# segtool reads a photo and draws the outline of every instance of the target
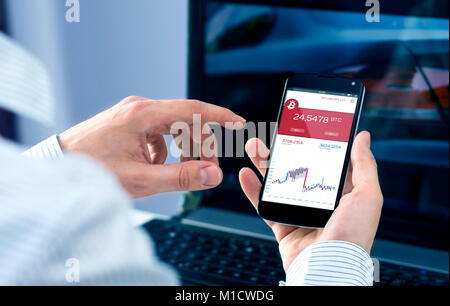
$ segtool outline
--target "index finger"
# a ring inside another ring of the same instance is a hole
[[[194,121],[195,115],[200,115],[201,123],[213,122],[217,123],[224,127],[227,123],[227,128],[239,129],[244,127],[246,120],[240,116],[234,113],[230,110],[226,108],[211,104],[196,100],[160,100],[150,105],[146,115],[148,122],[157,123],[162,126],[169,127],[176,122],[183,122],[191,125]]]

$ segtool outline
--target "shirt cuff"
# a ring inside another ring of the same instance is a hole
[[[34,146],[28,150],[23,153],[23,155],[31,157],[43,158],[56,160],[57,159],[61,159],[64,155],[58,140],[58,135],[54,135]]]
[[[288,269],[285,283],[280,283],[281,285],[306,286],[373,286],[373,263],[366,251],[354,243],[342,241],[323,241],[311,245],[300,253],[293,261]]]

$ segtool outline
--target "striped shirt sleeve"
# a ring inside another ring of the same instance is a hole
[[[36,159],[20,157],[20,149],[9,143],[5,143],[0,139],[0,285],[144,285],[179,285],[178,278],[175,270],[160,261],[156,255],[153,242],[143,229],[134,227],[128,214],[132,206],[130,200],[115,178],[95,162],[78,156],[67,154],[60,160]]]
[[[373,286],[373,263],[370,257],[364,249],[353,243],[342,241],[324,241],[313,244],[301,252],[294,260],[287,271],[286,282],[280,285],[307,286]]]
[[[28,150],[23,153],[23,155],[33,157],[43,158],[50,159],[59,159],[63,157],[63,152],[59,143],[57,135],[54,135],[34,146]]]

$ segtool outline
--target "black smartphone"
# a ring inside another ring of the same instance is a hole
[[[353,139],[357,131],[365,90],[361,81],[353,78],[331,75],[309,74],[298,74],[287,78],[277,121],[277,128],[273,137],[269,160],[264,178],[258,206],[258,213],[262,218],[279,223],[315,228],[324,227],[338,204],[344,188]]]

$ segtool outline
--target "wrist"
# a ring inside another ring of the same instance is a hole
[[[58,140],[62,151],[71,152],[75,152],[76,150],[77,137],[71,132],[71,128],[58,135]]]
[[[286,271],[286,285],[358,285],[369,286],[373,284],[373,264],[372,260],[365,250],[355,243],[344,241],[329,240],[315,242],[304,249],[297,256]],[[318,266],[316,262],[322,262]],[[323,266],[327,267],[325,272]]]
[[[68,142],[69,142],[66,135],[65,136],[65,132],[62,133],[58,135],[57,136],[58,141],[63,152],[64,151],[69,151],[68,148]]]

